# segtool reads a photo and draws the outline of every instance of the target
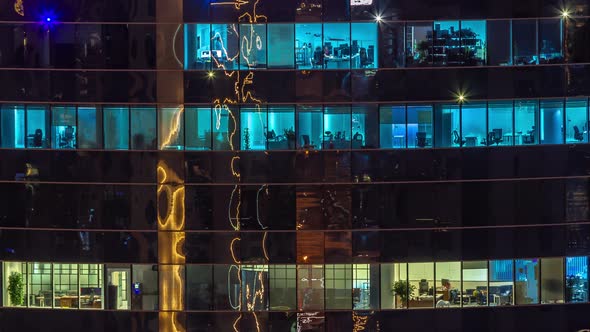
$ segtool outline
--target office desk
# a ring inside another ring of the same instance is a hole
[[[405,148],[405,136],[403,135],[396,135],[394,136],[393,137],[393,147],[396,148]]]
[[[331,57],[331,58],[326,57],[324,60],[327,69],[345,69],[350,68],[350,58]]]
[[[59,307],[64,308],[77,308],[78,306],[78,296],[63,296],[61,297],[56,297],[55,299],[59,301]]]
[[[518,134],[518,133],[514,135],[513,133],[507,133],[503,135],[503,139],[507,146],[508,145],[522,145],[522,134]],[[514,141],[513,139],[514,137]]]

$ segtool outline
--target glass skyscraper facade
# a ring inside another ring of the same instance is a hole
[[[8,0],[0,5],[0,330],[153,331],[577,331],[590,328],[588,270],[590,251],[590,125],[590,0],[520,0],[228,0]]]

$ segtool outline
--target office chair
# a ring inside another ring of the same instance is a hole
[[[429,285],[428,281],[426,279],[422,279],[419,283],[419,294],[427,294],[429,290],[428,284]]]
[[[422,147],[422,148],[426,146],[426,132],[417,132],[416,135],[416,144],[418,147]]]
[[[43,133],[41,129],[36,129],[33,138],[33,147],[43,147]]]
[[[523,137],[523,143],[526,144],[534,144],[535,142],[535,128],[533,125],[532,130],[528,131],[526,136],[525,134]]]
[[[453,143],[458,145],[461,147],[467,142],[458,134],[457,130],[453,130],[452,134],[453,136]]]
[[[584,139],[584,137],[583,132],[582,134],[577,126],[573,126],[574,132],[574,139],[578,141],[583,141]]]
[[[500,128],[494,128],[493,130],[492,128],[493,138],[492,142],[496,144],[497,145],[499,145],[499,143],[503,142],[503,130]]]
[[[301,135],[302,141],[303,142],[302,146],[305,147],[309,147],[310,145],[310,139],[309,135]]]
[[[320,47],[316,47],[316,49],[313,54],[313,57],[311,61],[313,69],[314,68],[323,67],[324,65],[324,57],[322,49]]]
[[[366,48],[360,48],[359,58],[360,60],[360,67],[362,68],[367,67],[372,65],[373,63],[368,56]]]
[[[71,126],[67,126],[64,131],[64,133],[60,141],[60,147],[69,147],[73,148],[74,135],[75,129]]]

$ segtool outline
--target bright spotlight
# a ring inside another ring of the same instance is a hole
[[[377,23],[381,23],[382,19],[381,15],[376,15],[375,20]]]

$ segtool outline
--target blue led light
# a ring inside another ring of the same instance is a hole
[[[51,22],[52,18],[51,20],[51,17],[46,17],[46,21],[49,22]]]

